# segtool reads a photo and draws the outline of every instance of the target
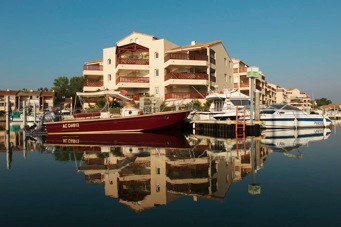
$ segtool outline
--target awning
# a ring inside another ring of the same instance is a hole
[[[108,96],[119,99],[120,100],[124,101],[128,101],[132,100],[132,99],[124,95],[119,91],[115,91],[105,90],[106,91],[90,92],[76,92],[77,96],[82,97],[103,97]]]

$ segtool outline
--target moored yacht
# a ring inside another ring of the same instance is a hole
[[[242,117],[244,114],[244,107],[248,107],[250,104],[250,97],[237,91],[233,91],[226,89],[225,90],[214,92],[206,96],[206,101],[211,101],[211,103],[208,111],[192,111],[188,118],[192,120],[225,120],[228,118],[231,120],[235,120],[237,115]]]
[[[267,128],[305,128],[309,127],[312,128],[327,127],[331,126],[332,122],[326,115],[314,114],[310,114],[293,106],[286,104],[274,104],[260,111],[260,119],[263,123],[262,127]]]

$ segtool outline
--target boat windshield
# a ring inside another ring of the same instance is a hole
[[[250,100],[231,100],[232,103],[236,106],[249,106],[250,104]]]
[[[286,110],[297,111],[302,111],[298,108],[290,105],[280,104],[273,104],[275,105],[270,105],[268,109]]]
[[[260,114],[272,114],[276,112],[275,110],[264,110],[260,111]]]
[[[283,106],[285,107],[281,109],[285,110],[288,110],[301,111],[299,108],[293,106],[287,105],[285,106]]]

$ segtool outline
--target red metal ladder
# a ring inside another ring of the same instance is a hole
[[[246,117],[246,106],[244,106],[243,111],[243,119],[241,123],[239,123],[239,109],[237,105],[236,108],[236,115],[235,128],[236,146],[236,151],[238,156],[239,154],[239,137],[242,137],[243,141],[242,142],[244,146],[244,155],[246,152]]]

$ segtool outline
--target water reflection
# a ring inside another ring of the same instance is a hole
[[[220,138],[198,135],[185,135],[179,132],[165,133],[134,133],[95,135],[49,135],[45,137],[25,137],[24,132],[12,132],[8,140],[1,135],[0,144],[6,144],[7,141],[11,141],[8,147],[15,150],[35,149],[45,153],[50,153],[59,161],[75,161],[78,172],[83,173],[86,182],[93,184],[103,184],[105,196],[116,198],[123,204],[138,212],[158,206],[168,204],[181,196],[191,196],[195,202],[202,198],[207,199],[220,200],[224,199],[232,183],[243,180],[248,174],[253,178],[248,187],[248,192],[252,195],[257,195],[261,193],[261,184],[256,181],[256,174],[263,168],[267,157],[270,153],[280,151],[288,156],[292,156],[292,151],[308,144],[309,142],[327,139],[330,133],[330,129],[310,129],[308,130],[266,130],[258,137]]]
[[[55,136],[47,136],[44,142],[46,151],[52,151],[55,155],[66,149],[71,148],[75,159],[78,159],[77,170],[84,174],[86,182],[94,184],[103,184],[106,196],[118,198],[120,203],[124,204],[137,212],[152,208],[159,205],[165,205],[181,196],[191,196],[195,202],[200,198],[219,200],[223,200],[232,183],[241,180],[250,173],[254,173],[261,169],[268,152],[261,147],[261,137],[231,138],[218,138],[196,135],[185,135],[177,133],[168,134],[154,133],[128,133],[126,134]],[[253,194],[260,192],[253,188]],[[257,185],[253,181],[251,185]],[[253,147],[255,148],[252,154]]]
[[[304,157],[300,149],[301,148],[308,146],[310,142],[325,140],[330,136],[331,132],[331,128],[310,128],[308,129],[302,129],[294,130],[290,129],[264,130],[263,133],[264,139],[261,140],[261,143],[273,151],[278,152],[283,152],[283,154],[289,157],[300,158]]]

